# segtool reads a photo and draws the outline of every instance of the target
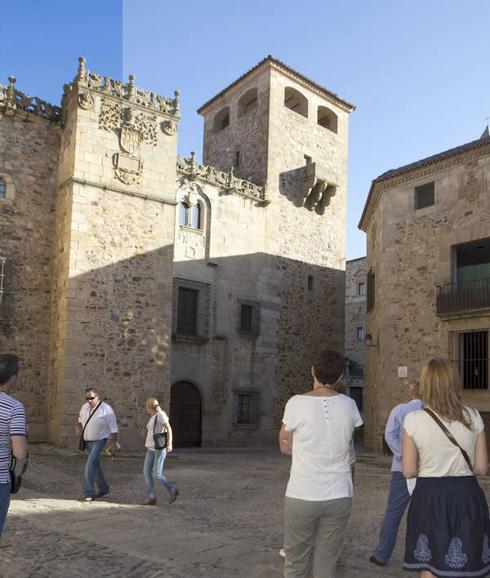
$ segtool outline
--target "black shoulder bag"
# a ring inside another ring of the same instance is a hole
[[[426,407],[423,408],[426,413],[430,415],[439,426],[451,442],[454,445],[459,448],[471,472],[473,473],[473,467],[470,459],[466,451],[461,447],[447,427],[443,423],[439,418],[433,411]]]
[[[9,469],[10,479],[10,494],[16,494],[20,490],[22,483],[22,477],[25,472],[27,468],[27,457],[26,459],[21,467],[20,471],[16,471],[17,469],[17,460],[13,454],[11,454],[11,460]]]
[[[161,450],[167,448],[167,432],[163,431],[160,433],[155,433],[158,415],[157,413],[154,418],[153,435],[155,450]]]
[[[82,430],[82,432],[81,436],[79,440],[79,447],[78,449],[83,452],[86,448],[86,442],[84,439],[84,432],[90,420],[101,404],[102,402],[101,400],[98,405],[96,407],[90,414]]]

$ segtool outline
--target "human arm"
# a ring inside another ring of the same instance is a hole
[[[293,431],[287,431],[284,423],[283,423],[280,430],[279,435],[279,445],[281,453],[288,455],[292,455]]]
[[[398,460],[401,460],[402,454],[402,436],[401,425],[396,406],[391,412],[388,418],[385,429],[385,440],[393,454]]]
[[[473,467],[473,471],[475,475],[486,475],[488,468],[488,459],[486,437],[484,429],[478,433],[476,441],[475,451],[475,455]]]
[[[402,453],[402,472],[405,478],[409,479],[417,477],[418,473],[418,450],[413,440],[405,430],[403,430]]]
[[[169,453],[173,451],[173,433],[172,428],[169,421],[168,421],[164,424],[167,432],[167,444],[166,449],[167,453]]]
[[[110,406],[108,406],[108,410],[106,416],[107,423],[109,427],[110,431],[110,435],[109,444],[110,452],[113,457],[115,456],[117,451],[117,447],[118,427],[116,417],[114,412]]]

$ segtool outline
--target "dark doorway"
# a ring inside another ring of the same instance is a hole
[[[175,447],[197,447],[201,446],[201,396],[199,390],[192,384],[188,382],[176,382],[171,389],[170,422],[172,427]]]

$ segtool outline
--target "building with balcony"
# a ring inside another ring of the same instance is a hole
[[[489,356],[490,308],[490,135],[488,127],[480,138],[469,143],[384,173],[373,181],[359,226],[367,235],[367,309],[366,332],[370,337],[366,350],[364,410],[366,417],[365,441],[372,449],[381,450],[386,419],[393,406],[408,399],[410,385],[418,379],[421,362],[432,356],[443,356],[451,358],[459,369],[465,402],[479,409],[485,421],[490,425]]]

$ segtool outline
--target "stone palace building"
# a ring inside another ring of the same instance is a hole
[[[490,431],[489,358],[490,336],[490,135],[487,127],[481,138],[458,147],[385,173],[373,181],[359,226],[367,233],[367,295],[365,421],[365,440],[372,449],[381,450],[386,419],[393,406],[409,399],[409,385],[415,383],[419,376],[421,363],[432,355],[451,358],[458,365],[463,391],[463,400],[480,411]]]
[[[73,428],[87,386],[97,387],[114,407],[121,426],[122,445],[127,448],[142,447],[141,427],[146,423],[143,400],[155,394],[170,414],[178,446],[260,445],[273,444],[287,397],[309,387],[308,369],[315,354],[326,346],[343,350],[348,118],[354,106],[279,61],[269,56],[203,105],[198,111],[204,118],[204,164],[198,163],[193,153],[185,159],[176,154],[180,110],[178,91],[170,99],[138,88],[132,75],[126,83],[88,71],[82,58],[75,79],[65,86],[61,108],[18,91],[13,76],[0,90],[0,349],[19,353],[23,363],[15,394],[26,405],[32,440],[46,440],[60,445],[73,444]]]

